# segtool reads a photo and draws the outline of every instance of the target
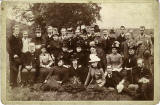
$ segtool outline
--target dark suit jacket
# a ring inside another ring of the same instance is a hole
[[[109,37],[109,38],[103,40],[104,50],[106,54],[110,54],[112,49],[112,45],[115,40],[115,38],[113,38]]]
[[[20,38],[16,38],[16,37],[12,35],[9,40],[9,51],[8,49],[9,52],[10,60],[14,60],[14,55],[19,55],[17,56],[21,57],[22,51],[21,53],[22,49],[22,40]]]
[[[138,83],[138,80],[142,78],[143,77],[148,78],[146,79],[151,79],[152,75],[151,76],[151,71],[149,69],[142,67],[144,68],[135,67],[133,70],[133,81],[134,83]]]

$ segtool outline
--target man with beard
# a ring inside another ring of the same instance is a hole
[[[13,28],[13,35],[10,37],[9,42],[9,51],[8,49],[9,54],[10,68],[10,86],[14,87],[17,86],[17,80],[18,72],[20,68],[21,63],[21,59],[22,51],[21,53],[22,49],[22,41],[19,37],[19,28],[16,24]]]
[[[138,84],[139,88],[138,87],[137,93],[139,93],[139,97],[138,95],[137,99],[142,100],[148,100],[154,98],[152,97],[153,93],[153,82],[150,70],[146,68],[145,68],[144,64],[144,60],[140,58],[137,60],[137,65],[133,70],[133,82],[134,84]]]

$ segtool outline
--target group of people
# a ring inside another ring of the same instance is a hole
[[[150,99],[149,92],[153,91],[153,65],[153,36],[147,35],[145,33],[145,27],[143,26],[140,27],[140,34],[135,37],[131,31],[127,32],[124,26],[120,26],[120,35],[117,37],[115,37],[115,30],[102,30],[96,33],[94,26],[88,33],[84,28],[82,31],[78,30],[74,32],[62,27],[60,35],[57,30],[57,29],[50,26],[47,27],[47,34],[42,35],[41,27],[37,27],[35,31],[35,38],[29,38],[28,31],[24,30],[22,33],[22,38],[19,37],[19,28],[16,24],[13,28],[13,34],[8,41],[9,45],[8,53],[9,51],[10,71],[10,85],[13,87],[17,86],[18,73],[28,72],[27,76],[29,77],[30,73],[34,71],[34,77],[32,82],[34,83],[38,81],[38,78],[41,78],[43,83],[47,83],[51,84],[52,80],[56,84],[64,84],[69,82],[78,85],[82,85],[89,89],[101,89],[105,88],[112,89],[116,89],[118,93],[119,93],[131,90],[135,90],[140,94],[139,97],[146,99]],[[23,78],[22,74],[20,78]]]

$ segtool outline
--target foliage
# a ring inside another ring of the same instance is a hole
[[[35,3],[31,9],[33,13],[34,17],[33,22],[34,20],[35,24],[38,24],[44,28],[48,25],[50,25],[54,27],[56,27],[60,30],[62,27],[66,28],[71,27],[75,29],[78,26],[84,25],[88,25],[92,24],[96,22],[96,20],[100,20],[101,18],[100,14],[99,13],[101,8],[98,4],[94,3],[59,3],[47,3],[43,4],[39,3]]]

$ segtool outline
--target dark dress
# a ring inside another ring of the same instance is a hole
[[[87,68],[80,66],[82,65],[77,65],[77,68],[74,68],[72,65],[70,69],[71,70],[71,74],[70,77],[74,77],[74,76],[79,79],[82,84],[84,84],[85,81],[87,76],[88,70]]]
[[[86,66],[87,62],[87,57],[84,52],[85,51],[83,51],[75,53],[76,58],[78,58],[78,61],[80,65],[85,66]]]
[[[71,61],[71,54],[67,51],[65,52],[61,50],[61,51],[57,57],[57,59],[63,59],[64,63],[64,65],[70,65]]]
[[[130,55],[129,57],[124,60],[122,67],[125,68],[132,68],[132,69],[137,66],[137,59],[135,55]],[[126,79],[129,83],[133,83],[133,70],[125,70],[126,72],[125,71],[126,76],[125,74],[126,77]]]

